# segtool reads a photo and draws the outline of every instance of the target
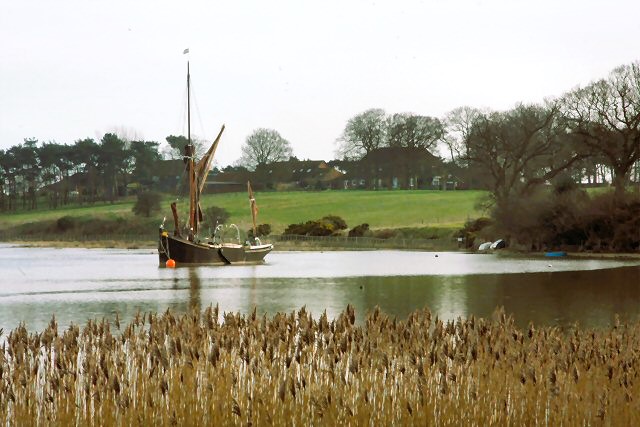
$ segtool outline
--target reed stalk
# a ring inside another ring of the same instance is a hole
[[[139,314],[129,323],[90,320],[82,329],[75,324],[60,332],[54,317],[44,332],[29,333],[22,324],[8,334],[0,352],[0,422],[5,425],[329,425],[640,425],[640,324],[617,324],[606,330],[575,329],[568,333],[552,327],[517,329],[512,318],[499,309],[491,319],[468,318],[444,323],[426,310],[415,311],[405,320],[393,319],[377,309],[368,313],[362,325],[356,325],[354,309],[350,306],[334,320],[324,313],[315,319],[303,308],[296,312],[259,316],[255,314],[219,313],[217,306],[179,316],[171,312]]]

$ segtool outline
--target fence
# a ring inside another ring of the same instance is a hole
[[[272,235],[267,239],[273,242],[282,242],[296,246],[354,248],[368,248],[375,249],[379,248],[396,249],[423,249],[428,250],[441,249],[454,249],[458,247],[458,243],[451,238],[425,239],[394,238],[386,239],[367,237],[325,236],[278,235]]]
[[[261,239],[264,243],[268,242],[279,243],[276,248],[288,247],[301,248],[313,248],[317,247],[332,248],[359,249],[411,249],[434,250],[454,249],[458,248],[458,243],[450,238],[423,239],[393,238],[386,239],[367,237],[325,236],[279,235],[271,235]],[[100,235],[48,234],[19,235],[12,233],[0,233],[0,241],[18,241],[35,242],[39,241],[60,242],[74,242],[78,243],[89,242],[118,242],[126,244],[135,244],[141,246],[152,246],[156,244],[157,234],[153,233],[139,234],[112,235],[108,234]]]
[[[101,234],[91,235],[69,234],[58,234],[50,233],[22,235],[14,233],[0,233],[0,242],[5,241],[16,241],[35,242],[39,241],[62,242],[99,242],[114,241],[126,243],[135,243],[149,245],[155,244],[157,237],[157,233],[135,234]]]

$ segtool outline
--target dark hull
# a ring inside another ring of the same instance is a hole
[[[198,244],[176,236],[171,236],[165,233],[160,233],[158,249],[160,266],[165,266],[168,259],[170,258],[174,260],[177,266],[186,264],[207,265],[246,264],[255,264],[264,262],[264,257],[273,249],[272,245],[248,246],[225,244],[221,245],[203,244]]]
[[[160,266],[164,266],[169,258],[173,259],[177,265],[184,264],[197,264],[224,265],[228,263],[221,255],[218,247],[194,243],[182,238],[174,236],[160,236],[158,249]]]

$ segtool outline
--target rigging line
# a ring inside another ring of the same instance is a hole
[[[207,136],[208,134],[204,126],[199,107],[198,101],[196,96],[196,92],[194,89],[194,85],[192,80],[191,85],[192,90],[191,93],[191,97],[193,101],[193,104],[200,127],[202,131],[202,135],[200,137],[206,139],[204,140],[208,140]]]
[[[184,135],[185,131],[186,121],[186,114],[188,95],[188,91],[186,87],[183,91],[182,102],[182,108],[180,112],[180,119],[177,119],[182,122],[175,128],[183,130],[178,134]],[[186,165],[182,168],[182,172],[179,178],[177,183],[174,188],[174,193],[175,201],[177,202],[181,200],[181,188],[186,176],[187,170]],[[172,156],[173,160],[180,160],[184,159],[181,147],[177,147],[178,151],[178,155],[174,158],[173,153],[170,151]],[[173,150],[174,149],[170,146],[170,150]]]
[[[186,165],[182,168],[182,173],[175,188],[175,200],[178,201],[180,200],[180,192],[182,185],[186,180],[185,178],[187,173],[187,169]]]
[[[188,86],[183,89],[183,91],[180,114],[178,120],[179,121],[177,129],[183,129],[177,133],[184,136],[186,134],[187,120],[187,113],[189,98],[189,88]],[[181,201],[184,185],[187,181],[188,177],[187,178],[188,169],[185,164],[182,168],[181,174],[174,188],[174,198],[175,202]],[[174,160],[183,160],[185,157],[181,147],[176,147],[178,150],[178,154]],[[195,156],[193,152],[191,158]]]
[[[182,172],[177,184],[176,183],[175,190],[175,201],[176,203],[180,201],[181,199],[181,189],[186,181],[187,170],[186,163],[185,165],[182,169]],[[189,224],[185,222],[185,223],[182,227],[182,231],[187,231],[187,224]],[[178,224],[178,227],[180,227],[180,224]]]
[[[182,135],[186,135],[187,118],[188,88],[184,88],[183,94],[181,106],[182,106],[179,117],[179,124],[176,128],[181,130],[180,133]]]

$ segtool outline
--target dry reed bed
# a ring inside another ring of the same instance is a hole
[[[427,310],[413,313],[404,321],[397,321],[376,310],[368,314],[362,326],[356,325],[352,307],[330,322],[325,313],[315,320],[304,308],[296,313],[267,316],[224,314],[220,323],[217,307],[203,311],[178,316],[171,313],[139,315],[128,325],[91,321],[82,329],[74,325],[60,334],[54,318],[44,332],[29,334],[22,325],[9,333],[0,356],[0,421],[6,425],[229,425],[411,425],[640,425],[640,324],[615,326],[607,330],[577,330],[565,334],[554,328],[517,329],[510,317],[497,311],[492,320],[470,318],[447,323],[434,319]]]

